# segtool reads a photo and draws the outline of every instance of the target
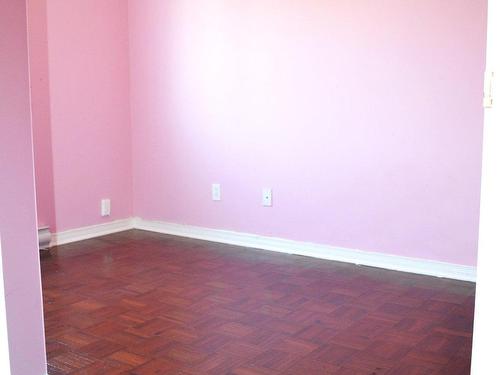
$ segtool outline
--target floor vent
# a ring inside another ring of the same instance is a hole
[[[42,227],[38,229],[39,249],[42,250],[46,250],[50,247],[51,239],[51,235],[50,228],[48,227]]]

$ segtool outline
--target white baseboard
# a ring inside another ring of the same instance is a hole
[[[291,254],[307,256],[322,259],[344,262],[393,270],[473,282],[476,282],[476,267],[468,266],[423,259],[406,257],[380,253],[343,248],[320,244],[290,240],[231,231],[213,229],[154,221],[150,221],[139,218],[131,218],[102,224],[65,231],[53,235],[52,245],[61,245],[69,243],[102,236],[131,229],[137,229],[166,234],[227,244]]]
[[[61,245],[84,240],[102,236],[127,230],[133,229],[135,220],[134,218],[129,218],[111,222],[74,229],[69,230],[53,234],[51,244],[53,246]]]
[[[422,259],[405,257],[379,253],[342,248],[325,245],[284,239],[237,232],[152,221],[135,218],[133,226],[137,229],[203,240],[285,253],[350,263],[387,269],[446,278],[476,282],[476,267]]]

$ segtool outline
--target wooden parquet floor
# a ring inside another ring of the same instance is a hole
[[[243,248],[138,231],[129,231],[55,248],[41,259],[49,374],[166,374],[191,375],[196,374],[275,375],[279,374],[394,375],[464,375],[470,373],[475,284]]]

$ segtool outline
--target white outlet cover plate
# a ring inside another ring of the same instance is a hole
[[[106,216],[110,216],[111,214],[111,204],[110,199],[102,199],[101,202],[101,216],[105,217]]]
[[[270,188],[264,188],[262,191],[262,205],[266,207],[271,207],[272,205],[272,189]]]
[[[220,184],[219,184],[216,183],[212,184],[212,200],[215,201],[220,201],[221,199],[221,188]]]

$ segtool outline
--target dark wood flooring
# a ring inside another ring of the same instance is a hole
[[[43,290],[49,374],[230,374],[247,375],[264,374],[413,375],[469,375],[471,350],[475,284],[243,248],[138,231],[129,231],[52,249],[50,255],[42,257]]]

